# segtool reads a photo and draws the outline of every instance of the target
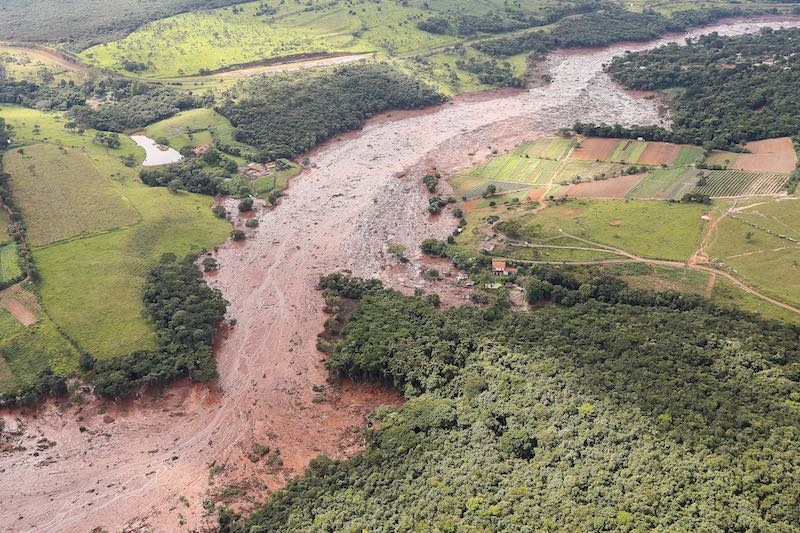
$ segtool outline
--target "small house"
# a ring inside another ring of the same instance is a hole
[[[508,266],[505,261],[492,261],[492,275],[497,276],[504,276],[506,277],[512,274],[516,274],[518,270],[517,268]]]

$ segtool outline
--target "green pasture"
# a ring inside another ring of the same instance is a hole
[[[22,271],[20,267],[20,261],[16,244],[12,243],[7,243],[7,244],[0,246],[0,282],[4,283],[9,281],[19,279],[22,275]]]
[[[792,282],[800,273],[800,245],[774,235],[736,219],[727,216],[718,223],[713,242],[709,250],[710,255],[724,267],[730,270],[747,283],[776,299],[795,305],[800,305],[800,285]],[[795,202],[788,200],[764,199],[760,201],[750,200],[753,206],[733,215],[762,227],[791,238],[797,238],[797,223],[800,218],[793,206]]]
[[[36,382],[43,371],[48,368],[58,374],[66,376],[77,372],[78,353],[68,340],[61,335],[55,325],[44,313],[36,312],[38,321],[33,325],[25,327],[4,308],[0,306],[0,393],[6,393]],[[36,298],[32,294],[28,294],[26,298]]]
[[[41,143],[27,147],[21,151],[11,151],[4,158],[4,168],[11,176],[10,185],[27,225],[30,242],[34,246],[42,246],[81,235],[89,234],[135,223],[139,218],[137,211],[112,184],[107,177],[102,176],[95,168],[94,163],[88,155],[76,149]]]
[[[31,48],[0,46],[0,60],[6,69],[7,77],[19,80],[30,80],[44,85],[48,85],[65,81],[81,81],[87,76],[82,72],[67,68],[51,57],[41,51]]]
[[[69,129],[64,126],[69,122],[61,113],[44,112],[16,105],[6,104],[0,104],[0,115],[12,129],[15,142],[22,144],[37,142],[43,142],[61,146],[78,148],[94,154],[104,155],[120,159],[131,155],[138,164],[144,160],[144,150],[140,148],[128,137],[124,135],[119,135],[120,147],[115,149],[110,149],[95,142],[94,138],[97,132],[93,130],[86,130],[82,132],[77,129]]]
[[[280,6],[277,16],[255,16],[259,2],[240,5],[241,12],[235,13],[229,8],[187,13],[149,23],[121,40],[92,47],[81,53],[81,58],[89,64],[126,73],[122,65],[125,60],[145,63],[148,69],[136,75],[160,78],[191,75],[228,66],[303,54],[326,52],[357,52],[378,51],[389,57],[456,42],[454,37],[433,35],[417,29],[416,24],[425,13],[421,8],[391,3],[360,3],[354,7],[332,4],[313,11],[305,11],[299,5],[287,4]]]
[[[169,145],[177,150],[186,147],[196,147],[205,144],[212,144],[215,138],[228,145],[240,146],[233,138],[233,127],[227,119],[213,110],[205,108],[184,111],[172,117],[148,126],[145,130],[146,135],[154,139],[165,138],[169,141]]]
[[[119,158],[132,142],[122,135],[123,149],[110,150],[91,141],[93,134],[78,135],[65,129],[61,117],[4,105],[1,116],[11,116],[16,139],[24,143],[46,137],[52,142],[61,142],[62,146],[41,143],[22,147],[22,153],[12,149],[6,156],[6,170],[12,174],[11,185],[29,226],[29,235],[34,245],[58,242],[34,248],[34,258],[41,274],[40,301],[56,324],[81,348],[103,358],[150,346],[155,342],[152,328],[141,316],[141,290],[145,275],[163,253],[170,252],[179,255],[209,249],[223,241],[230,232],[229,222],[216,218],[210,211],[210,198],[183,192],[174,195],[164,188],[149,188],[138,181],[138,169],[125,167]],[[40,124],[41,136],[34,135],[32,128],[34,122]],[[42,178],[31,186],[19,188],[18,184],[29,185],[32,178]],[[43,346],[51,341],[49,336],[42,339]]]
[[[620,141],[610,157],[610,162],[615,162],[633,164],[637,163],[647,146],[646,142],[627,140]]]
[[[169,193],[165,188],[149,188],[131,176],[115,183],[116,189],[127,198],[141,215],[139,223],[106,233],[74,240],[37,250],[34,255],[42,277],[41,288],[41,301],[52,317],[79,346],[99,357],[116,355],[152,345],[154,338],[152,329],[141,316],[141,290],[146,274],[163,253],[172,252],[179,256],[212,248],[223,241],[230,231],[229,223],[213,216],[210,209],[210,198],[183,192],[176,194]],[[106,164],[115,166],[114,160],[106,160]]]

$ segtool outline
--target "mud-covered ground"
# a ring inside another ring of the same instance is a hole
[[[157,398],[147,397],[102,409],[99,401],[65,409],[49,404],[34,412],[2,412],[7,424],[0,445],[0,528],[4,531],[88,531],[101,526],[114,531],[148,526],[155,531],[189,531],[213,524],[209,502],[228,501],[238,508],[247,507],[249,496],[258,501],[296,475],[319,453],[341,458],[361,450],[367,414],[379,404],[400,402],[400,394],[365,385],[327,385],[322,356],[314,347],[323,325],[322,299],[314,287],[320,275],[345,268],[360,276],[376,276],[405,291],[434,288],[420,279],[419,241],[429,236],[444,237],[454,229],[455,220],[448,214],[433,219],[426,214],[427,195],[419,182],[423,168],[434,165],[446,173],[473,165],[495,150],[504,151],[521,142],[572,125],[576,120],[628,123],[664,123],[655,102],[624,92],[602,73],[602,64],[628,49],[640,49],[662,43],[626,45],[600,50],[552,54],[547,64],[555,82],[526,92],[503,92],[459,99],[431,111],[379,117],[359,133],[333,142],[311,154],[312,168],[295,178],[278,209],[259,211],[260,226],[242,243],[226,243],[216,254],[222,269],[208,280],[223,291],[237,324],[222,334],[217,347],[220,376],[218,388],[181,383]],[[400,268],[385,250],[388,242],[405,244],[412,263]],[[740,23],[714,28],[725,34],[755,30],[760,24]],[[437,287],[454,304],[460,296],[445,283]],[[270,448],[269,453],[254,453],[256,444]]]

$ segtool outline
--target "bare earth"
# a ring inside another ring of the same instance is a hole
[[[346,268],[361,276],[377,276],[406,290],[425,285],[416,274],[421,264],[417,256],[403,275],[395,277],[384,247],[389,242],[401,242],[412,252],[424,237],[448,235],[456,221],[448,214],[432,220],[425,214],[426,196],[419,182],[420,170],[431,164],[449,173],[484,159],[495,147],[501,150],[581,120],[627,123],[660,123],[657,105],[622,92],[601,70],[601,65],[623,51],[652,45],[623,45],[599,51],[554,54],[548,62],[555,82],[531,91],[463,99],[426,113],[413,113],[375,121],[359,134],[328,145],[311,156],[314,168],[295,179],[278,209],[259,212],[261,224],[244,244],[226,243],[216,254],[223,268],[210,281],[223,291],[239,324],[221,338],[217,350],[220,374],[219,389],[185,384],[171,388],[161,398],[133,400],[100,413],[98,402],[62,410],[49,403],[34,413],[3,412],[11,439],[0,443],[0,529],[7,531],[88,531],[100,526],[115,531],[126,528],[170,532],[195,530],[214,523],[204,515],[202,501],[216,498],[224,487],[236,486],[260,500],[302,469],[319,453],[341,458],[360,450],[366,414],[378,404],[399,402],[400,395],[367,386],[346,386],[339,392],[330,391],[327,401],[315,402],[312,386],[324,384],[326,375],[314,341],[324,322],[321,297],[314,288],[320,274]],[[263,460],[254,463],[246,457],[256,442],[281,451],[282,465]],[[755,30],[757,23],[718,27],[723,34]],[[40,442],[42,436],[57,444],[48,448]]]

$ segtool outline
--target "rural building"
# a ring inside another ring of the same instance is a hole
[[[193,153],[197,156],[201,156],[207,152],[211,147],[210,144],[205,144],[200,146],[193,149]]]
[[[518,270],[517,268],[508,266],[505,261],[492,261],[492,274],[495,276],[508,276],[512,274],[516,274]]]
[[[270,174],[275,167],[275,163],[269,163],[265,165],[260,164],[256,163],[251,163],[246,167],[240,169],[240,172],[248,176],[251,180],[259,178],[264,176]]]

